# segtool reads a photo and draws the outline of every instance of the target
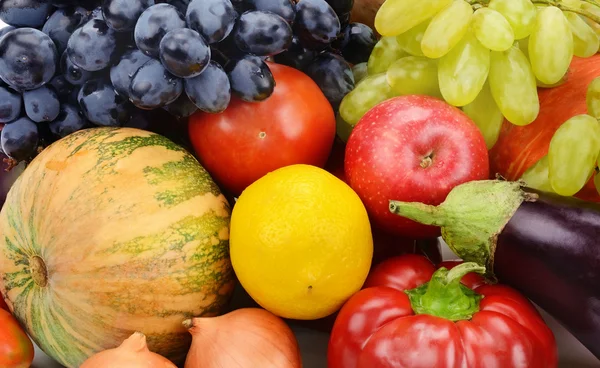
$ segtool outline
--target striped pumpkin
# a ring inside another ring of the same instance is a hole
[[[0,213],[0,288],[14,314],[38,345],[49,355],[67,367],[77,367],[93,353],[117,346],[134,331],[141,331],[147,336],[149,348],[177,362],[183,361],[191,340],[181,321],[192,316],[212,316],[220,313],[231,295],[235,283],[228,250],[230,206],[209,175],[189,153],[162,136],[136,129],[120,128],[96,128],[75,133],[51,145],[34,160],[14,184]]]

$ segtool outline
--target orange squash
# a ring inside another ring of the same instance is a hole
[[[540,114],[534,122],[526,126],[517,126],[505,121],[498,140],[489,155],[491,172],[500,174],[509,180],[519,179],[525,171],[548,153],[549,145],[553,135],[563,122],[573,116],[587,112],[586,101],[587,87],[592,80],[600,75],[600,53],[590,58],[574,58],[565,83],[557,87],[549,89],[540,89],[539,93],[540,103]],[[592,179],[576,196],[582,199],[600,202],[600,198],[594,186]]]

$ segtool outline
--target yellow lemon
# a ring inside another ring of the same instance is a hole
[[[368,274],[373,254],[373,244],[370,224],[366,210],[358,196],[348,185],[323,169],[306,165],[291,165],[268,174],[248,187],[239,198],[233,210],[231,221],[230,248],[232,264],[240,283],[252,298],[264,308],[281,317],[302,320],[309,320],[323,318],[337,311],[348,298],[360,290]]]

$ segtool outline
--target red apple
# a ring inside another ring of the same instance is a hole
[[[427,238],[439,236],[439,228],[419,224],[391,213],[388,208],[390,200],[410,201],[436,205],[444,201],[451,189],[464,182],[487,179],[489,175],[488,153],[484,139],[476,125],[459,109],[433,97],[413,95],[390,99],[376,106],[364,115],[353,130],[346,146],[345,159],[345,175],[348,183],[357,193],[365,205],[374,225],[390,233],[412,238]]]

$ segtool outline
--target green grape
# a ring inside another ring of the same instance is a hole
[[[570,9],[576,10],[581,8],[582,2],[579,0],[560,0],[559,3],[569,8]]]
[[[518,46],[527,59],[529,59],[529,53],[528,48],[529,36],[518,41]]]
[[[597,77],[590,83],[587,89],[586,97],[586,101],[587,109],[588,114],[596,118],[596,119],[600,119],[600,77]]]
[[[338,112],[336,115],[336,133],[339,138],[346,144],[354,127],[354,125],[352,125],[347,122],[342,118],[340,113]]]
[[[390,85],[396,94],[401,95],[419,94],[437,97],[442,97],[438,85],[438,79],[437,64],[435,60],[424,57],[414,56],[408,56],[397,61],[391,65],[387,72],[387,80]]]
[[[345,96],[342,101],[339,110],[342,119],[352,126],[356,125],[365,113],[377,104],[395,96],[393,91],[387,81],[386,73],[380,73],[380,74],[368,76],[356,85],[355,89]]]
[[[525,182],[526,186],[530,188],[535,189],[546,192],[554,192],[549,180],[549,163],[548,156],[544,156],[524,173],[520,180]]]
[[[505,51],[513,45],[515,39],[513,30],[505,17],[497,11],[489,8],[479,8],[473,15],[473,28],[476,36],[483,46],[494,51]]]
[[[488,7],[502,14],[511,26],[513,30],[515,39],[519,40],[529,36],[533,29],[535,20],[536,19],[537,9],[533,3],[529,0],[490,0]]]
[[[408,55],[401,47],[398,43],[396,37],[382,37],[377,43],[372,51],[367,64],[367,70],[369,75],[373,75],[383,73],[385,73],[391,64],[397,60]]]
[[[378,33],[383,36],[396,36],[405,32],[432,17],[452,3],[453,0],[386,0],[379,9],[375,17],[375,27]]]
[[[569,23],[560,9],[554,6],[548,6],[538,12],[534,28],[529,38],[529,57],[535,76],[542,82],[546,84],[552,84],[558,82],[564,75],[567,71],[573,56],[573,37]]]
[[[486,83],[474,101],[463,107],[463,111],[472,119],[479,128],[485,140],[488,150],[494,146],[498,139],[502,125],[504,121],[504,117],[498,107],[494,100],[488,83]]]
[[[468,29],[473,12],[471,5],[463,0],[454,0],[451,5],[440,12],[432,19],[423,36],[421,43],[421,48],[424,55],[430,58],[440,58],[449,52],[464,36]]]
[[[551,84],[547,84],[540,81],[536,79],[536,83],[538,87],[543,88],[548,88],[546,89],[554,88],[563,84],[567,82],[568,78],[568,71],[558,82]]]
[[[516,45],[507,50],[502,52],[492,52],[491,57],[489,78],[490,90],[500,110],[509,122],[521,126],[529,124],[535,120],[539,112],[539,101],[536,84],[536,80],[526,57]]]
[[[600,40],[597,34],[579,15],[572,12],[564,12],[565,17],[569,23],[573,37],[573,54],[576,56],[585,58],[594,55],[598,50],[600,46]]]
[[[421,48],[421,42],[424,34],[430,23],[430,19],[401,34],[397,36],[397,41],[404,51],[411,55],[416,56],[424,56],[423,52]]]
[[[355,84],[360,82],[362,80],[368,75],[367,64],[366,62],[362,62],[364,63],[355,64],[352,69],[354,77],[355,83]]]
[[[439,59],[438,70],[438,77],[439,85],[443,98],[450,104],[456,106],[463,106],[472,102],[477,96],[481,90],[485,82],[488,75],[490,62],[490,51],[486,48],[476,39],[471,32],[466,34],[462,41],[444,56]]]
[[[564,196],[572,196],[582,189],[593,173],[600,149],[600,124],[596,118],[586,114],[582,114],[571,118],[561,125],[552,138],[550,144],[548,153],[549,161],[549,175],[550,183],[555,192]]]

